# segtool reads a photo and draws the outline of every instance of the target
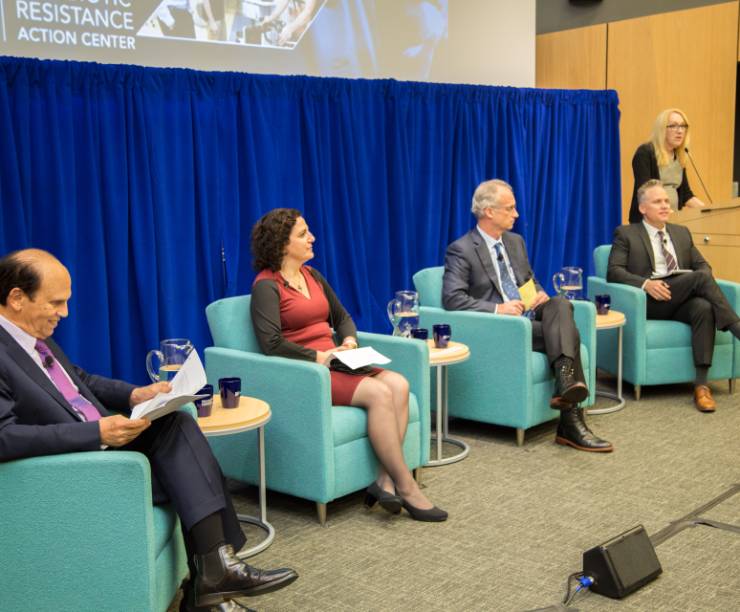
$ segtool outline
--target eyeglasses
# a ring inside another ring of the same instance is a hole
[[[689,126],[688,124],[679,124],[673,123],[667,125],[666,128],[670,130],[676,131],[677,130],[688,130]]]
[[[511,205],[507,206],[498,206],[490,207],[496,210],[500,210],[508,214],[512,213],[516,210],[516,206],[514,205]]]

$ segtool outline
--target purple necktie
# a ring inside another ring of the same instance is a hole
[[[35,347],[41,358],[43,366],[46,370],[55,386],[71,406],[75,413],[84,421],[98,421],[101,417],[97,408],[81,395],[69,379],[45,342],[41,340],[37,340]]]
[[[678,268],[677,262],[673,256],[667,248],[666,243],[667,242],[663,231],[659,230],[658,229],[657,234],[661,244],[662,253],[666,261],[667,269],[668,273],[672,272]]]

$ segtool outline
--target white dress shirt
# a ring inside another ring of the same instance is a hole
[[[650,224],[643,220],[643,224],[648,233],[649,238],[653,251],[655,265],[654,272],[657,275],[664,275],[668,272],[666,260],[664,256],[660,237],[657,235],[659,230]],[[664,236],[663,240],[663,244],[668,252],[672,254],[678,266],[678,259],[675,248],[665,226],[662,231]]]

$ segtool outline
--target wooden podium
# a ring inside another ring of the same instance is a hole
[[[694,209],[685,207],[671,216],[669,222],[684,225],[691,231],[694,243],[712,267],[714,277],[719,279],[728,280],[740,283],[740,198],[734,198],[729,200],[708,205],[703,209]]]

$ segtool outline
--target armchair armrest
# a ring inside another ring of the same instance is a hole
[[[593,404],[595,400],[596,380],[596,328],[595,324],[596,310],[594,305],[591,301],[575,300],[571,302],[574,308],[574,320],[580,336],[582,344],[587,347],[589,359],[589,369],[586,382],[589,389],[589,405]]]
[[[38,591],[39,574],[29,570],[29,559],[43,559],[44,565],[53,569],[53,580],[44,582],[45,598],[53,599],[57,590],[67,598],[70,592],[89,593],[91,580],[102,589],[107,601],[131,602],[132,594],[156,593],[155,546],[150,467],[143,454],[123,451],[96,451],[30,458],[0,464],[0,514],[9,529],[0,529],[0,582],[5,592],[34,593]],[[120,579],[122,567],[132,569],[125,572],[125,579]],[[120,577],[108,582],[102,576]],[[143,610],[140,602],[135,606]]]
[[[530,355],[532,351],[531,323],[528,318],[469,311],[449,311],[434,307],[420,307],[420,326],[431,329],[434,323],[450,323],[452,330],[452,340],[462,342],[470,348],[471,358],[465,365],[463,370],[466,384],[476,385],[483,381],[491,388],[496,388],[497,399],[501,404],[524,399],[524,406],[530,406],[533,383]]]
[[[267,450],[269,457],[266,467],[268,485],[278,490],[288,490],[294,495],[315,499],[317,487],[331,496],[331,490],[335,481],[330,380],[328,367],[311,362],[277,357],[225,348],[210,347],[205,350],[207,378],[215,386],[220,377],[239,376],[242,381],[242,394],[259,398],[270,404],[272,417],[265,429]],[[211,440],[225,473],[234,478],[256,482],[258,468],[255,454],[251,454],[240,444],[239,453],[234,452],[232,458],[224,458],[235,445],[235,437],[229,436],[222,445],[217,437]],[[278,475],[291,478],[290,487],[281,484]],[[312,474],[309,489],[303,474]],[[251,432],[236,435],[248,436]]]
[[[717,283],[735,312],[740,314],[740,283],[718,279]],[[740,340],[733,338],[734,350],[733,349],[734,356],[733,377],[740,377]]]
[[[595,295],[604,293],[610,295],[612,308],[625,314],[626,318],[626,324],[623,329],[623,336],[624,364],[625,372],[633,371],[632,380],[644,380],[646,368],[646,293],[641,289],[629,285],[618,283],[610,283],[599,277],[591,276],[588,279],[588,295],[591,300]]]
[[[717,279],[717,283],[724,294],[728,301],[737,313],[740,309],[740,283],[719,279]]]
[[[370,345],[393,361],[385,367],[403,375],[409,383],[410,391],[415,394],[419,407],[422,437],[421,444],[424,464],[428,458],[430,427],[430,380],[429,349],[425,342],[415,341],[410,339],[374,333],[359,332],[358,339],[363,345]]]

